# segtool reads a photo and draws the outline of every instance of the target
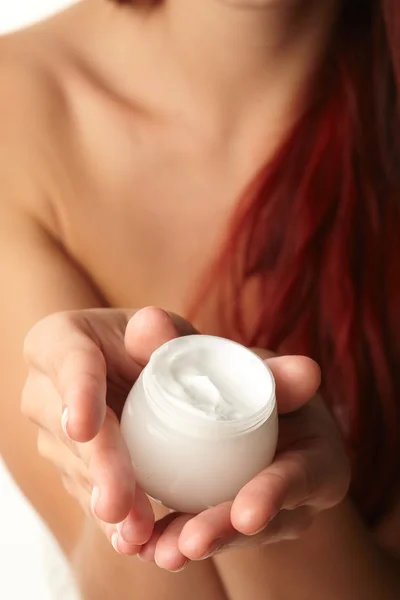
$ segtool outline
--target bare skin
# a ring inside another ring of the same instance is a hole
[[[249,16],[244,27],[236,13],[225,33],[225,45],[217,47],[216,40],[222,31],[210,30],[206,9],[189,18],[197,3],[187,0],[187,12],[178,0],[171,2],[169,18],[130,10],[119,10],[98,0],[89,0],[42,24],[0,40],[0,114],[6,116],[0,137],[0,238],[1,274],[6,292],[2,294],[0,350],[10,366],[2,381],[5,417],[0,419],[1,450],[20,486],[52,528],[65,551],[72,555],[87,600],[113,598],[196,600],[274,600],[281,595],[277,570],[291,570],[296,589],[301,589],[302,571],[316,560],[336,565],[331,556],[321,559],[320,548],[330,546],[332,531],[341,527],[343,513],[336,511],[318,520],[309,532],[296,542],[231,552],[205,561],[191,563],[184,572],[175,575],[116,553],[92,519],[87,519],[61,486],[59,474],[36,454],[36,431],[19,416],[19,398],[26,373],[19,352],[28,329],[43,316],[56,311],[91,307],[156,305],[185,316],[189,295],[223,241],[227,220],[243,190],[270,154],[299,109],[292,101],[317,62],[331,24],[333,11],[316,9],[297,22],[305,29],[279,56],[279,61],[266,63],[261,33],[269,23],[271,35],[267,38],[274,55],[288,37],[294,13],[282,11],[260,25]],[[398,556],[398,513],[388,516],[375,536],[381,546]],[[194,33],[207,25],[209,50],[187,52]],[[211,318],[200,326],[204,332],[221,333]],[[176,43],[172,54],[165,44],[166,31]],[[260,41],[244,53],[250,34]],[[231,13],[222,5],[215,9],[227,18]],[[231,47],[238,48],[232,68]],[[347,505],[342,509],[346,517],[353,512]],[[349,561],[354,548],[348,544]],[[8,425],[12,414],[13,431]]]

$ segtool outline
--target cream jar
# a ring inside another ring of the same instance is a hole
[[[197,514],[207,508],[233,499],[242,487],[271,462],[275,453],[278,434],[278,423],[275,393],[275,383],[271,372],[262,360],[250,350],[230,340],[206,335],[190,335],[171,340],[155,351],[128,396],[121,420],[121,431],[129,450],[137,482],[148,495],[173,510]]]

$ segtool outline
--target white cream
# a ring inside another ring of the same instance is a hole
[[[177,510],[194,513],[219,503],[232,499],[246,482],[272,461],[277,441],[277,417],[274,381],[269,369],[254,353],[236,343],[217,337],[197,335],[178,338],[165,344],[154,353],[129,395],[122,416],[121,429],[131,455],[137,481],[150,496],[159,500],[167,507]]]
[[[170,343],[152,358],[157,364],[152,366],[152,376],[163,389],[168,391],[171,395],[170,402],[183,413],[190,413],[199,417],[217,421],[227,421],[241,419],[251,415],[261,407],[261,403],[256,401],[253,397],[249,398],[249,393],[247,389],[243,389],[244,380],[233,381],[233,372],[228,374],[221,371],[221,363],[211,360],[204,342],[209,343],[209,338],[205,336],[191,338],[185,338],[185,349],[181,348],[182,342]],[[230,365],[225,365],[224,370],[236,371],[244,366],[236,364],[240,358],[235,352],[225,358],[230,361]]]

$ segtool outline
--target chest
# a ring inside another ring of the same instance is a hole
[[[155,304],[184,315],[189,298],[224,245],[229,233],[231,218],[251,173],[240,174],[216,151],[212,157],[196,152],[185,151],[171,144],[162,136],[151,138],[127,140],[123,131],[119,128],[112,147],[92,148],[85,175],[81,176],[76,170],[67,177],[71,184],[62,200],[62,227],[64,242],[68,251],[91,277],[111,305],[120,306],[139,306]]]
[[[66,146],[65,160],[53,189],[58,190],[57,206],[63,245],[99,288],[109,304],[117,306],[141,306],[154,303],[184,315],[190,297],[229,238],[232,217],[246,190],[266,160],[276,137],[276,125],[271,124],[270,135],[254,126],[249,134],[244,127],[232,134],[205,123],[194,110],[186,107],[183,117],[179,108],[168,115],[140,79],[135,104],[128,105],[109,90],[98,85],[97,77],[90,77],[74,68],[68,68],[69,77],[65,84],[71,116],[70,137]],[[266,145],[265,138],[271,138],[271,143]]]

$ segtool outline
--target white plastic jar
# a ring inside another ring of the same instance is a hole
[[[207,335],[192,335],[174,339],[156,350],[129,394],[122,414],[121,431],[130,452],[137,482],[148,495],[172,510],[194,513],[234,498],[241,488],[272,461],[276,448],[278,432],[278,422],[275,395],[275,383],[271,372],[262,360],[250,350],[230,340]]]

